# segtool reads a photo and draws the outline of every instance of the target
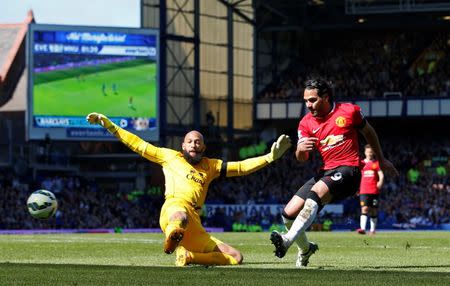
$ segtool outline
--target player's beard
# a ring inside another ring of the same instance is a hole
[[[198,164],[201,160],[203,156],[203,152],[197,153],[194,157],[189,154],[186,150],[182,150],[183,156],[188,163],[192,165],[194,165]]]

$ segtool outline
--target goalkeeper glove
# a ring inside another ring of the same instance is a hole
[[[276,142],[273,143],[271,149],[270,154],[269,152],[266,156],[266,161],[270,163],[280,158],[291,146],[290,137],[284,134],[280,136],[279,137]]]
[[[116,124],[115,124],[108,118],[104,115],[99,113],[94,112],[92,113],[91,113],[86,116],[86,120],[91,124],[99,124],[103,126],[105,128],[111,133],[113,134],[117,131],[118,127]]]

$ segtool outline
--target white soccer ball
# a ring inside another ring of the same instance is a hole
[[[43,219],[47,219],[53,216],[57,209],[58,204],[55,196],[52,192],[45,190],[37,190],[30,195],[27,201],[27,207],[29,212],[34,218]]]

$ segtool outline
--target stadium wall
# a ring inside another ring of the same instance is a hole
[[[221,114],[215,123],[222,127],[227,125],[226,99],[228,94],[227,88],[228,84],[227,72],[228,68],[227,47],[227,7],[218,1],[200,0],[200,89],[201,113],[205,114],[209,111],[216,115]],[[167,78],[168,82],[167,91],[168,106],[167,111],[167,124],[176,124],[181,120],[186,124],[192,124],[194,116],[192,106],[193,100],[192,83],[195,79],[193,70],[194,64],[193,43],[167,41]],[[252,119],[253,108],[252,104],[253,94],[252,82],[253,70],[253,27],[236,16],[233,16],[234,68],[234,85],[233,90],[235,111],[233,118],[235,129],[250,129],[253,125]],[[166,28],[168,34],[193,37],[194,14],[193,16],[194,1],[186,1],[180,11],[179,4],[174,1],[166,1],[168,22]],[[159,1],[153,0],[143,0],[142,27],[159,28],[160,13],[159,8]],[[205,117],[201,116],[201,125],[205,125]],[[177,16],[180,12],[184,17]]]

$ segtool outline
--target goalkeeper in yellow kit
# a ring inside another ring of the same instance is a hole
[[[161,165],[165,176],[165,200],[160,213],[160,227],[165,235],[164,252],[170,254],[176,250],[176,266],[184,266],[190,264],[215,265],[236,265],[242,263],[244,257],[238,250],[210,235],[203,227],[200,220],[199,212],[204,203],[210,182],[220,176],[227,177],[247,175],[260,169],[282,156],[291,145],[289,137],[282,134],[272,146],[269,154],[236,162],[226,162],[219,159],[213,159],[202,156],[206,148],[201,132],[191,131],[186,134],[182,146],[182,152],[170,149],[156,147],[133,134],[119,127],[113,123],[104,115],[97,113],[90,113],[87,117],[88,122],[92,124],[100,124],[132,150],[147,159]]]

